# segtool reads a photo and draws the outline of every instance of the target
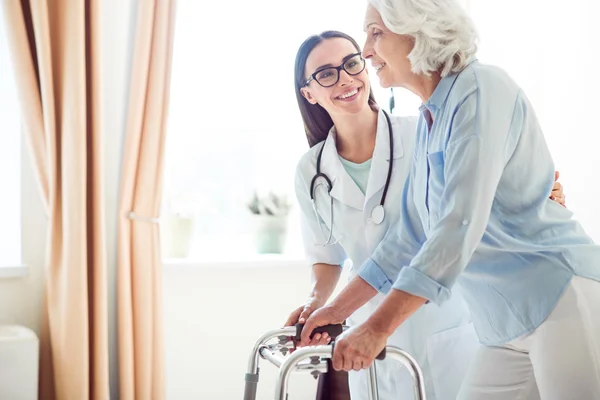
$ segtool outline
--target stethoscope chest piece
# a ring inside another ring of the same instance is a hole
[[[385,211],[383,206],[381,205],[376,205],[378,206],[374,207],[371,213],[371,220],[373,223],[378,225],[382,223],[384,219],[385,215]]]

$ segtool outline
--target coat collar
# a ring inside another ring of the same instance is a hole
[[[321,171],[327,175],[332,182],[331,196],[340,202],[359,210],[364,210],[365,200],[368,200],[384,187],[389,169],[390,149],[389,130],[387,121],[383,111],[379,111],[378,118],[376,140],[367,187],[366,197],[347,172],[340,160],[336,145],[336,131],[334,126],[330,131],[324,145],[321,161]],[[401,119],[390,117],[392,123],[393,143],[393,156],[395,160],[404,157],[404,149],[399,131],[403,128],[400,123]]]

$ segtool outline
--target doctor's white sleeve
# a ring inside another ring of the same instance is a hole
[[[392,239],[380,246],[366,263],[369,268],[380,268],[384,271],[400,270],[391,288],[419,296],[440,305],[450,297],[450,290],[468,263],[484,235],[489,219],[498,184],[502,176],[508,157],[506,151],[498,149],[507,149],[508,135],[519,136],[526,107],[519,93],[515,107],[515,97],[503,99],[498,91],[484,95],[477,89],[467,96],[454,112],[452,131],[444,152],[444,186],[439,211],[440,219],[428,234],[417,255],[409,262],[394,249],[396,241]]]
[[[303,178],[300,167],[296,169],[295,186],[295,191],[300,209],[300,213],[302,237],[307,261],[312,265],[319,263],[342,266],[347,258],[346,254],[340,243],[336,243],[332,245],[322,246],[316,245],[324,243],[326,239],[321,232],[319,225],[319,221],[323,224],[321,219],[317,220],[309,193],[310,189],[310,183]],[[332,236],[332,241],[335,242],[335,237]],[[329,232],[324,228],[325,233]]]

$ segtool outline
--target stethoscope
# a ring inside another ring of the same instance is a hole
[[[315,198],[315,190],[320,185],[325,185],[330,199],[330,216],[329,233],[326,242],[320,245],[322,247],[336,244],[339,240],[332,242],[333,218],[333,199],[330,194],[332,187],[332,183],[326,174],[322,173],[320,167],[322,155],[325,146],[324,142],[317,156],[316,169],[316,173],[311,180],[310,193],[313,209],[320,229],[323,236],[326,236],[322,226],[321,219],[318,213]],[[375,224],[381,224],[385,217],[384,205],[391,177],[393,166],[393,133],[390,118],[386,111],[382,110],[385,116],[388,126],[390,147],[389,150],[389,166],[386,181],[380,202],[371,212],[371,221]],[[324,182],[316,183],[318,178],[323,178]]]

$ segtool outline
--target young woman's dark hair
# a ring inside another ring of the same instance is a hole
[[[336,31],[326,31],[318,35],[311,36],[304,41],[300,47],[296,55],[294,76],[296,96],[303,121],[308,142],[310,147],[312,147],[325,139],[333,126],[333,122],[327,111],[318,104],[312,105],[305,99],[300,90],[303,86],[307,78],[305,75],[305,68],[306,62],[310,54],[315,47],[326,39],[337,38],[342,38],[348,40],[353,44],[357,51],[361,51],[357,42],[351,37],[344,33]],[[374,98],[372,90],[370,90],[368,104],[374,111],[378,108]]]

